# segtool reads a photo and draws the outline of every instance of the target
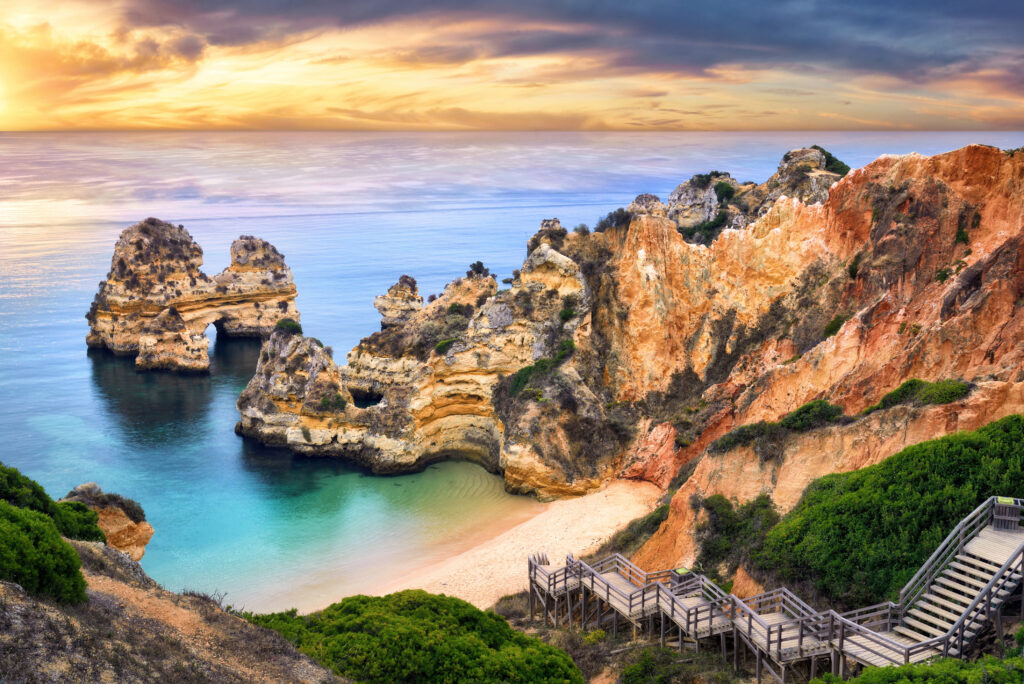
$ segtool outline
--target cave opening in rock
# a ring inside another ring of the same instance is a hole
[[[367,408],[378,404],[383,400],[383,395],[377,392],[352,388],[349,388],[355,406],[359,408]]]

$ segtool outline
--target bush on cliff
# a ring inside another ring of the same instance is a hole
[[[53,520],[42,513],[26,508],[15,507],[6,501],[0,500],[0,579],[16,583],[32,595],[48,597],[63,603],[78,603],[86,600],[85,582],[80,570],[80,560],[74,549],[62,538]]]
[[[288,334],[302,334],[303,330],[300,324],[291,318],[283,318],[276,323],[275,330],[284,332]]]
[[[702,509],[706,512],[706,518],[696,526],[694,535],[699,551],[696,561],[700,571],[717,581],[722,581],[727,576],[734,574],[741,563],[747,562],[751,549],[759,547],[768,531],[779,521],[779,517],[770,498],[764,493],[757,497],[736,507],[722,495],[714,495],[691,503],[698,511]],[[724,569],[724,577],[719,569]]]
[[[436,682],[583,681],[579,671],[567,654],[532,637],[513,630],[504,619],[494,613],[482,611],[459,599],[417,590],[409,590],[381,597],[353,596],[309,616],[298,616],[295,610],[263,615],[245,614],[252,623],[276,630],[316,661],[340,675],[364,682],[428,681]]]
[[[783,581],[811,581],[825,596],[848,605],[865,605],[897,597],[900,590],[957,523],[990,495],[1024,497],[1024,416],[1013,415],[974,431],[954,434],[909,447],[874,466],[847,473],[827,475],[810,483],[797,507],[769,532],[762,547],[751,554],[754,566],[774,573]]]
[[[841,177],[846,175],[850,170],[851,167],[837,158],[824,148],[818,145],[813,145],[812,148],[818,150],[824,155],[826,164],[825,169],[830,172],[839,174]]]
[[[896,389],[883,396],[877,403],[866,408],[862,413],[866,415],[878,410],[887,409],[897,405],[913,403],[921,405],[950,403],[964,397],[972,389],[970,384],[959,380],[949,379],[937,381],[933,383],[914,378],[911,378],[903,383]]]
[[[97,514],[80,503],[64,502],[56,503],[38,483],[22,474],[17,469],[5,466],[0,462],[0,501],[5,501],[13,506],[38,512],[51,519],[62,536],[87,541],[106,541],[104,534],[97,525],[98,519]]]
[[[594,232],[600,233],[614,227],[628,226],[632,218],[632,214],[625,209],[620,207],[598,220],[594,228]]]
[[[845,417],[841,407],[833,405],[824,400],[813,400],[783,417],[780,422],[763,421],[734,428],[711,444],[708,449],[713,453],[723,453],[739,446],[753,445],[755,452],[764,460],[780,455],[782,444],[790,432],[803,432],[832,424],[852,420]]]

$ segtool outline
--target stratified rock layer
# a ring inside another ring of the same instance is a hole
[[[708,473],[740,457],[705,455],[708,444],[733,426],[776,419],[814,398],[826,398],[854,414],[910,377],[1012,383],[1024,380],[1017,324],[1024,286],[1021,244],[1024,234],[1024,155],[976,145],[936,157],[885,157],[842,178],[826,171],[819,149],[787,153],[775,181],[737,191],[729,206],[748,196],[750,225],[721,232],[709,246],[683,239],[678,216],[684,192],[664,205],[653,196],[641,195],[630,207],[631,221],[601,233],[568,233],[555,221],[546,221],[529,243],[527,260],[508,290],[499,291],[491,278],[469,278],[452,284],[439,299],[417,310],[416,290],[400,283],[380,301],[384,329],[362,341],[339,368],[315,340],[276,334],[264,347],[259,370],[239,400],[238,432],[303,453],[346,456],[381,472],[411,471],[440,458],[466,458],[504,475],[509,490],[555,496],[586,492],[613,476],[646,479],[666,489],[686,465],[703,458],[673,501],[673,517],[640,556],[661,568],[689,560],[672,539],[690,536],[686,495],[716,493]],[[729,476],[729,486],[739,491],[800,491],[810,476],[865,465],[859,445],[798,471],[747,467]],[[907,442],[870,433],[872,459],[882,459]],[[929,420],[927,430],[908,432],[908,441],[936,437],[962,424]],[[1000,417],[991,402],[977,404],[979,417]],[[826,325],[847,321],[833,337],[825,337]],[[976,389],[962,409],[970,409],[985,394]]]
[[[270,244],[252,236],[242,236],[231,245],[231,265],[212,279],[201,271],[203,251],[182,226],[177,226],[152,218],[124,230],[117,242],[107,278],[103,282],[86,317],[91,327],[86,339],[90,347],[106,348],[118,354],[135,355],[137,368],[204,372],[209,369],[207,326],[214,324],[221,335],[243,337],[267,337],[280,318],[300,319],[295,304],[296,289],[282,255]]]

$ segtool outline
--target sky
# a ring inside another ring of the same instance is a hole
[[[616,0],[348,0],[0,0],[0,130],[262,129],[357,130],[1020,130],[1024,129],[1024,3],[1020,0],[755,0]]]

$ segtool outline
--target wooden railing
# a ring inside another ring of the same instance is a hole
[[[828,615],[817,612],[784,587],[743,601],[732,595],[733,622],[739,632],[753,645],[760,648],[779,661],[787,659],[792,648],[798,654],[803,654],[805,647],[812,644],[818,649],[828,642],[829,633]],[[763,615],[775,612],[783,613],[787,619],[781,622],[772,624],[764,620]]]

